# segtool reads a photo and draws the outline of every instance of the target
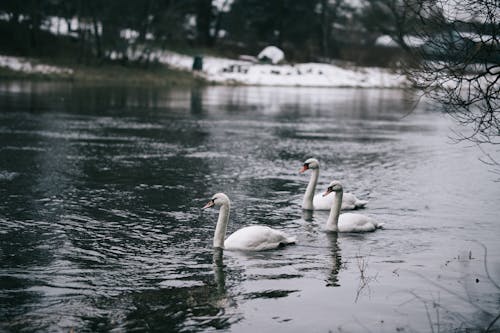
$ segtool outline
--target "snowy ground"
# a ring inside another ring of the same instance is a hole
[[[203,71],[199,72],[199,75],[210,81],[225,84],[236,84],[282,86],[307,86],[330,87],[364,87],[387,88],[398,88],[406,86],[408,82],[403,75],[391,72],[387,69],[370,67],[358,67],[346,68],[330,64],[310,63],[305,63],[290,65],[275,65],[259,64],[238,60],[205,56],[203,60]],[[73,69],[60,67],[37,63],[31,59],[25,58],[0,55],[0,67],[5,67],[15,71],[20,71],[26,73],[49,74],[61,74],[72,75]],[[167,51],[152,53],[152,58],[162,63],[178,69],[191,71],[194,57]]]
[[[39,64],[32,60],[27,58],[7,56],[0,55],[0,67],[7,68],[14,71],[19,71],[25,73],[48,74],[60,74],[71,75],[74,71],[71,69],[62,67],[58,67],[44,64]]]
[[[242,61],[212,57],[203,57],[203,71],[199,74],[211,81],[219,83],[235,83],[253,85],[292,86],[352,87],[400,88],[409,84],[404,75],[393,73],[384,68],[364,67],[343,68],[335,65],[315,63],[304,63],[292,65],[277,65],[255,64]],[[163,52],[152,55],[159,61],[179,69],[191,70],[193,62],[193,57],[171,52]]]

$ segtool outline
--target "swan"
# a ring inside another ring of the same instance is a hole
[[[289,236],[285,233],[266,226],[255,225],[242,228],[232,234],[224,240],[228,223],[231,203],[227,195],[223,193],[216,193],[202,209],[209,208],[215,206],[220,206],[219,215],[215,231],[213,242],[213,247],[229,250],[259,251],[273,249],[277,248],[282,245],[291,244],[296,243],[296,238]]]
[[[331,208],[333,201],[333,196],[324,197],[319,193],[315,195],[314,194],[319,175],[319,161],[313,157],[305,161],[302,167],[299,171],[299,173],[303,173],[307,170],[311,170],[311,175],[304,197],[302,205],[302,209],[309,210],[328,210]],[[350,210],[358,208],[364,208],[368,201],[358,199],[354,194],[344,192],[341,209],[344,210]]]
[[[379,223],[367,216],[361,214],[351,213],[346,213],[340,214],[340,210],[343,194],[343,188],[340,182],[336,181],[332,181],[323,196],[328,196],[329,193],[335,192],[334,198],[325,228],[327,231],[340,232],[370,232],[383,227],[384,223]]]

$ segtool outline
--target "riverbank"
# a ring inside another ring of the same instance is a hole
[[[148,66],[133,64],[124,65],[118,62],[107,61],[101,64],[89,65],[84,65],[69,63],[56,63],[52,60],[34,59],[0,55],[0,78],[47,80],[63,80],[93,83],[148,84],[174,86],[188,86],[212,84],[231,85],[328,87],[373,88],[404,88],[408,86],[408,82],[405,76],[390,69],[377,67],[362,67],[337,63],[328,64],[318,63],[307,63],[272,65],[212,56],[201,57],[202,63],[202,69],[194,74],[191,70],[193,63],[193,56],[169,51],[159,51],[152,54],[153,62]]]
[[[0,79],[14,79],[44,81],[66,81],[86,83],[100,83],[143,84],[173,86],[188,86],[201,85],[206,83],[204,79],[194,75],[190,72],[185,70],[172,68],[164,64],[152,64],[148,67],[136,65],[124,65],[117,63],[109,62],[101,64],[86,65],[67,63],[55,63],[49,60],[9,56],[0,55]]]
[[[217,84],[228,84],[262,86],[324,87],[333,88],[407,88],[410,84],[405,75],[392,68],[355,66],[354,64],[346,62],[318,63],[289,63],[276,65],[210,56],[204,56],[202,60],[203,68],[200,75],[208,81]],[[162,51],[151,54],[154,59],[173,68],[189,71],[193,63],[193,57],[187,55],[169,51]]]

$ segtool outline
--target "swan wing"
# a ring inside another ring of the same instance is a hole
[[[334,201],[335,195],[328,195],[324,197],[320,192],[313,197],[313,204],[314,210],[330,210],[332,206]]]
[[[344,213],[339,216],[338,229],[339,232],[367,232],[374,231],[378,228],[381,228],[383,224],[382,223],[378,223],[373,219],[367,216],[360,214],[348,213]]]
[[[347,210],[359,208],[362,208],[366,206],[367,202],[366,200],[361,200],[357,198],[354,194],[350,193],[343,193],[343,197],[341,209],[343,210]]]
[[[224,245],[225,249],[230,250],[237,250],[258,251],[272,249],[279,247],[282,244],[288,244],[295,243],[296,239],[285,234],[287,233],[264,226],[249,226],[238,230],[232,234],[225,240]]]
[[[351,210],[359,208],[363,208],[368,202],[364,200],[359,200],[354,194],[350,193],[343,193],[342,203],[341,210]],[[324,197],[320,192],[314,196],[313,200],[313,204],[314,210],[330,210],[334,201],[335,195],[329,195]]]

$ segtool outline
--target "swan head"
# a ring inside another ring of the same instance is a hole
[[[333,192],[338,193],[338,192],[342,192],[343,190],[342,184],[338,181],[332,181],[329,185],[327,189],[323,195],[323,197]]]
[[[319,162],[317,159],[313,158],[310,158],[305,161],[304,162],[302,167],[299,171],[299,173],[302,173],[309,169],[319,169]]]
[[[223,193],[217,193],[215,194],[214,194],[208,203],[204,206],[201,208],[204,209],[209,208],[215,206],[221,206],[226,204],[227,206],[230,202],[230,201],[227,195]]]

